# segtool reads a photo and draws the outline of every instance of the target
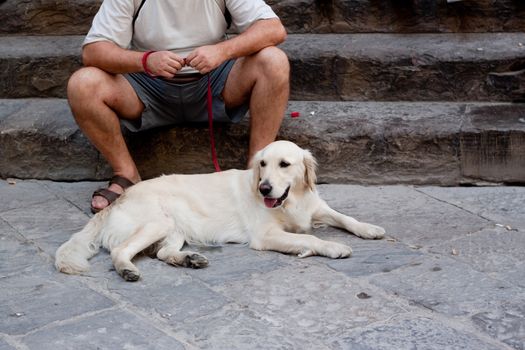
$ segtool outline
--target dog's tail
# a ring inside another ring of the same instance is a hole
[[[99,252],[100,246],[99,234],[109,212],[109,210],[102,210],[91,219],[82,230],[76,233],[66,242],[59,247],[55,255],[55,266],[58,271],[68,274],[77,274],[89,270],[88,258],[89,259]]]

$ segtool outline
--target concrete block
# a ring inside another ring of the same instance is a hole
[[[525,29],[525,13],[523,7],[511,0],[500,0],[496,2],[488,0],[453,2],[419,1],[347,1],[343,0],[327,1],[301,0],[267,0],[281,19],[289,33],[324,33],[379,32],[466,32],[517,31]],[[5,0],[0,6],[0,34],[84,34],[89,30],[90,22],[102,0],[65,1],[41,0],[37,1],[21,0]]]
[[[513,101],[517,99],[514,92],[499,88],[488,79],[492,74],[517,70],[525,57],[525,33],[418,34],[409,35],[397,34],[293,34],[280,46],[288,55],[291,66],[291,100],[400,101]],[[0,98],[47,97],[64,97],[68,78],[80,65],[80,48],[83,36],[5,36],[0,38],[0,72],[5,72],[0,83]]]

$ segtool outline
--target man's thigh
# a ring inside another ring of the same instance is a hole
[[[244,103],[249,99],[257,81],[262,78],[270,84],[266,85],[271,89],[274,82],[278,87],[282,81],[288,81],[289,77],[289,63],[286,55],[281,49],[271,46],[263,49],[255,54],[237,59],[228,77],[222,96],[228,108],[236,107]],[[274,93],[278,94],[280,91],[266,91],[271,94]]]
[[[134,119],[139,117],[144,107],[134,90],[127,80],[121,75],[108,73],[97,67],[84,67],[74,72],[69,81],[67,91],[70,104],[73,110],[85,110],[86,108],[97,108],[100,104],[104,104],[110,108],[122,118]]]
[[[255,78],[254,65],[250,57],[241,57],[236,60],[228,76],[222,93],[222,97],[227,108],[234,108],[243,105],[248,101],[255,82]]]
[[[140,117],[145,107],[143,103],[132,86],[127,79],[126,80],[122,74],[113,75],[113,80],[111,97],[107,104],[118,114],[120,118],[129,119],[136,119]]]

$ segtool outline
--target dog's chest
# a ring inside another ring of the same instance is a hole
[[[290,208],[285,210],[280,217],[281,224],[285,230],[289,232],[302,233],[311,231],[312,223],[312,219],[311,214],[307,212],[301,208]]]

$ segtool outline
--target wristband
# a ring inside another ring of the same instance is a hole
[[[143,69],[146,74],[151,77],[155,77],[155,75],[148,69],[147,64],[147,60],[150,54],[151,54],[157,51],[148,51],[144,53],[142,57],[142,63]]]

